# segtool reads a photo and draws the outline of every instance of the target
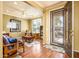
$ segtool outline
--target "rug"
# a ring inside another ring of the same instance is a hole
[[[43,47],[47,48],[53,51],[62,52],[60,53],[65,53],[65,52],[64,48],[52,45],[44,45]]]
[[[26,42],[25,41],[25,46],[30,47],[34,46],[32,45],[40,44],[40,42],[36,41],[34,41],[30,43]]]

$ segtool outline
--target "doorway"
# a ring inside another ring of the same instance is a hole
[[[60,10],[51,11],[51,44],[52,44],[63,47],[64,43],[64,9],[58,9]]]
[[[67,2],[63,9],[60,9],[53,11],[50,12],[50,18],[51,20],[50,25],[50,29],[51,33],[50,31],[51,38],[50,43],[51,44],[62,47],[64,48],[66,53],[71,57],[72,57],[72,31],[73,33],[72,28],[72,2]]]

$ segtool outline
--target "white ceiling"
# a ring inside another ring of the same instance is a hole
[[[61,1],[34,1],[42,7],[45,8],[57,3]]]
[[[43,15],[43,12],[40,10],[30,5],[29,4],[22,1],[4,1],[3,4],[3,14],[9,15],[21,18],[26,19],[31,19],[35,18],[40,17]],[[42,7],[45,8],[50,6],[59,2],[60,1],[33,1]]]
[[[18,17],[26,19],[30,19],[38,17],[40,17],[44,14],[43,13],[42,11],[37,9],[34,7],[33,7],[30,5],[24,2],[20,1],[4,1],[3,4],[3,14],[5,14]]]

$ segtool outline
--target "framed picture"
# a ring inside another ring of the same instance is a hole
[[[16,24],[16,26],[15,28],[10,28],[10,32],[21,32],[21,21],[20,20],[10,19],[10,22],[12,22]],[[15,26],[15,25],[11,25],[14,26]]]

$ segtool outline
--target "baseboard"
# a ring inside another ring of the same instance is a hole
[[[42,43],[45,45],[50,45],[47,43]]]
[[[74,50],[74,58],[79,58],[79,51],[78,50]]]
[[[79,54],[79,51],[78,50],[74,50],[74,52],[78,52]]]

